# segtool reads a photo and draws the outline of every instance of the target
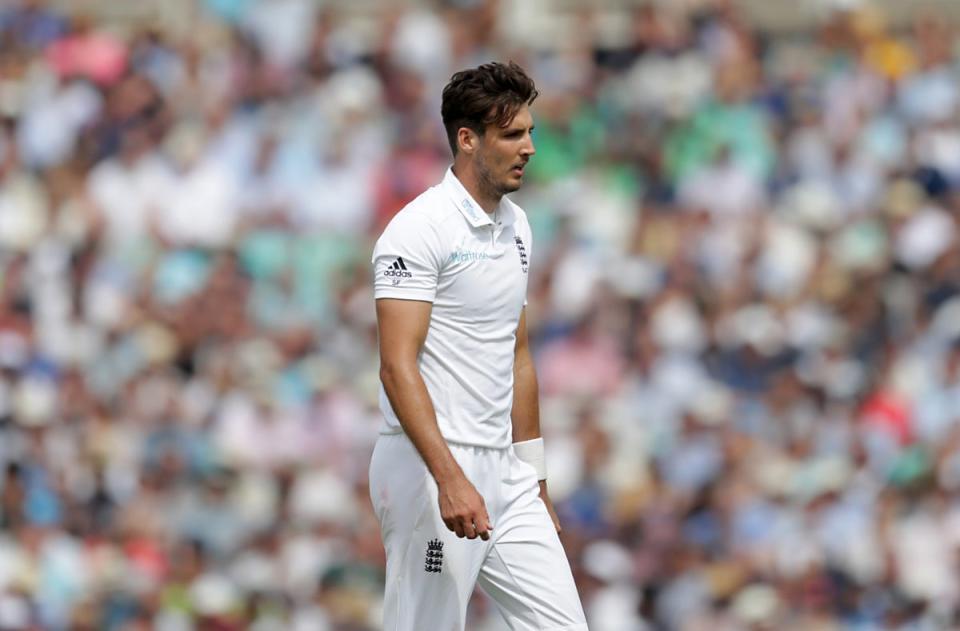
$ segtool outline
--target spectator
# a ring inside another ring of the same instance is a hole
[[[537,150],[522,197],[535,233],[528,325],[540,371],[552,490],[591,629],[940,629],[960,626],[956,563],[960,545],[960,434],[956,404],[960,379],[957,86],[952,22],[941,15],[915,15],[895,29],[874,6],[824,12],[816,25],[766,33],[726,0],[621,8],[590,4],[551,12],[533,2],[462,1],[359,11],[343,2],[319,8],[307,0],[207,0],[187,30],[103,3],[103,16],[81,15],[66,3],[16,0],[0,8],[0,548],[0,627],[15,629],[376,629],[384,557],[367,499],[367,466],[376,431],[376,345],[368,265],[372,238],[412,194],[437,179],[450,158],[431,98],[453,70],[493,58],[522,60],[545,90],[533,113]],[[498,631],[505,626],[480,597],[471,628]]]

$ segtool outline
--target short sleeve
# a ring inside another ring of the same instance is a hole
[[[441,265],[443,260],[441,243],[436,228],[425,213],[403,210],[392,219],[375,245],[372,261],[374,270],[374,299],[393,298],[433,302],[435,298]]]

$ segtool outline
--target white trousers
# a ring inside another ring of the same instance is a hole
[[[489,541],[461,539],[447,529],[440,517],[436,484],[414,446],[404,434],[381,435],[374,449],[370,469],[370,494],[379,521],[387,559],[383,630],[388,631],[464,631],[467,605],[477,583],[491,597],[513,631],[587,631],[585,619],[567,559],[539,491],[534,468],[516,457],[513,449],[493,449],[450,444],[451,453],[484,499],[493,527]]]

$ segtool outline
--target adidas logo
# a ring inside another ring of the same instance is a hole
[[[383,275],[389,277],[408,278],[412,278],[412,273],[408,271],[402,257],[398,257],[394,263],[386,270],[384,271]]]
[[[438,539],[433,539],[428,542],[427,546],[424,570],[429,573],[438,573],[442,571],[443,554],[442,550],[444,545],[442,541]]]

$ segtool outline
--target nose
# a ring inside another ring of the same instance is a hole
[[[521,148],[521,155],[525,157],[529,157],[535,154],[536,152],[535,146],[531,135],[527,133],[526,141]]]

